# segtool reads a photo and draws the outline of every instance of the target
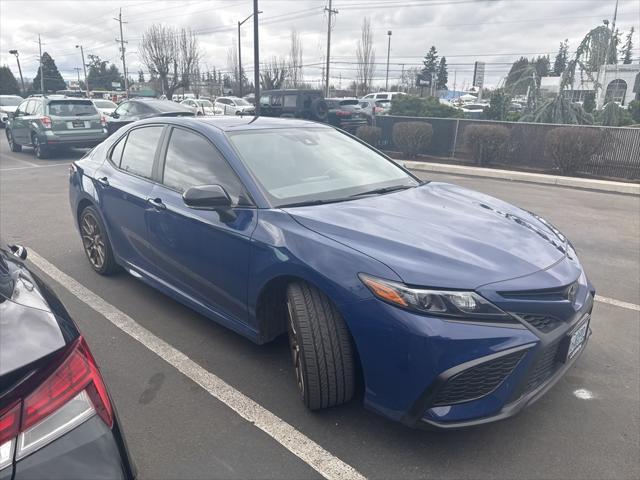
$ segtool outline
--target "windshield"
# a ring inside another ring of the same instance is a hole
[[[213,106],[211,102],[207,100],[196,100],[197,104],[204,107],[211,107]]]
[[[237,106],[249,106],[252,104],[250,103],[244,99],[240,98],[234,100]]]
[[[24,100],[20,97],[14,96],[0,96],[0,106],[17,106]]]
[[[54,101],[50,102],[48,107],[50,115],[57,116],[86,116],[97,115],[98,113],[95,107],[91,101],[87,100],[88,101]]]
[[[269,200],[275,207],[308,202],[338,201],[379,188],[402,186],[415,186],[420,183],[392,162],[361,143],[333,129],[323,128],[289,128],[256,130],[227,133],[229,137],[244,162],[262,188]]]
[[[117,106],[116,104],[110,101],[106,100],[94,100],[95,107],[96,106],[100,108],[111,108],[115,109]]]

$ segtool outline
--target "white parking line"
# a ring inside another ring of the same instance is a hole
[[[211,395],[229,407],[246,420],[252,423],[310,466],[325,478],[333,480],[362,479],[366,478],[352,467],[333,455],[292,426],[207,370],[136,322],[130,317],[67,275],[34,251],[29,248],[29,258],[34,265],[64,287],[81,301],[104,317],[125,333],[135,339],[203,388]]]
[[[638,311],[640,311],[640,305],[618,300],[612,298],[604,297],[596,295],[595,300],[602,303],[608,304],[622,308]]]
[[[47,165],[43,165],[29,164],[33,166],[23,167],[12,167],[4,168],[0,169],[0,172],[18,170],[32,169],[43,168],[47,168],[61,166],[67,166],[70,164],[68,163],[56,163],[58,164]]]

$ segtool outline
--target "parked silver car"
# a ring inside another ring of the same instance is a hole
[[[222,111],[224,115],[229,115],[252,114],[255,112],[255,107],[245,99],[237,97],[230,96],[226,97],[218,97],[215,101],[215,106]]]
[[[212,102],[206,99],[193,99],[189,98],[182,101],[181,104],[186,106],[192,108],[197,116],[204,115],[210,116],[211,115],[220,115],[224,114],[223,109],[214,105]]]
[[[0,95],[0,127],[4,128],[8,121],[9,117],[16,109],[19,104],[23,101],[22,97],[15,95]]]

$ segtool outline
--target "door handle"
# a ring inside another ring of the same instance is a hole
[[[108,187],[110,185],[107,177],[105,176],[96,179],[98,183],[104,187]]]
[[[149,198],[148,197],[147,202],[156,209],[159,210],[164,210],[166,209],[166,205],[164,204],[160,198]]]

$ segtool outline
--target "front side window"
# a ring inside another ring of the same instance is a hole
[[[272,205],[276,207],[290,204],[318,201],[339,201],[377,189],[391,187],[410,187],[418,185],[418,181],[385,157],[350,137],[330,128],[288,128],[238,131],[227,134],[245,164],[259,184]]]
[[[234,205],[247,202],[242,194],[243,189],[239,180],[224,158],[208,140],[199,134],[179,128],[173,128],[167,149],[163,177],[163,184],[176,191],[183,192],[192,186],[207,185],[221,185],[228,193]]]
[[[114,113],[118,115],[119,116],[126,116],[128,113],[130,105],[130,102],[126,102],[118,106]]]
[[[31,101],[29,100],[25,101],[24,101],[20,104],[16,110],[15,115],[16,116],[26,115],[28,103]]]
[[[130,131],[124,147],[120,164],[121,169],[130,173],[147,178],[151,178],[155,154],[164,127],[160,126],[141,127]]]

